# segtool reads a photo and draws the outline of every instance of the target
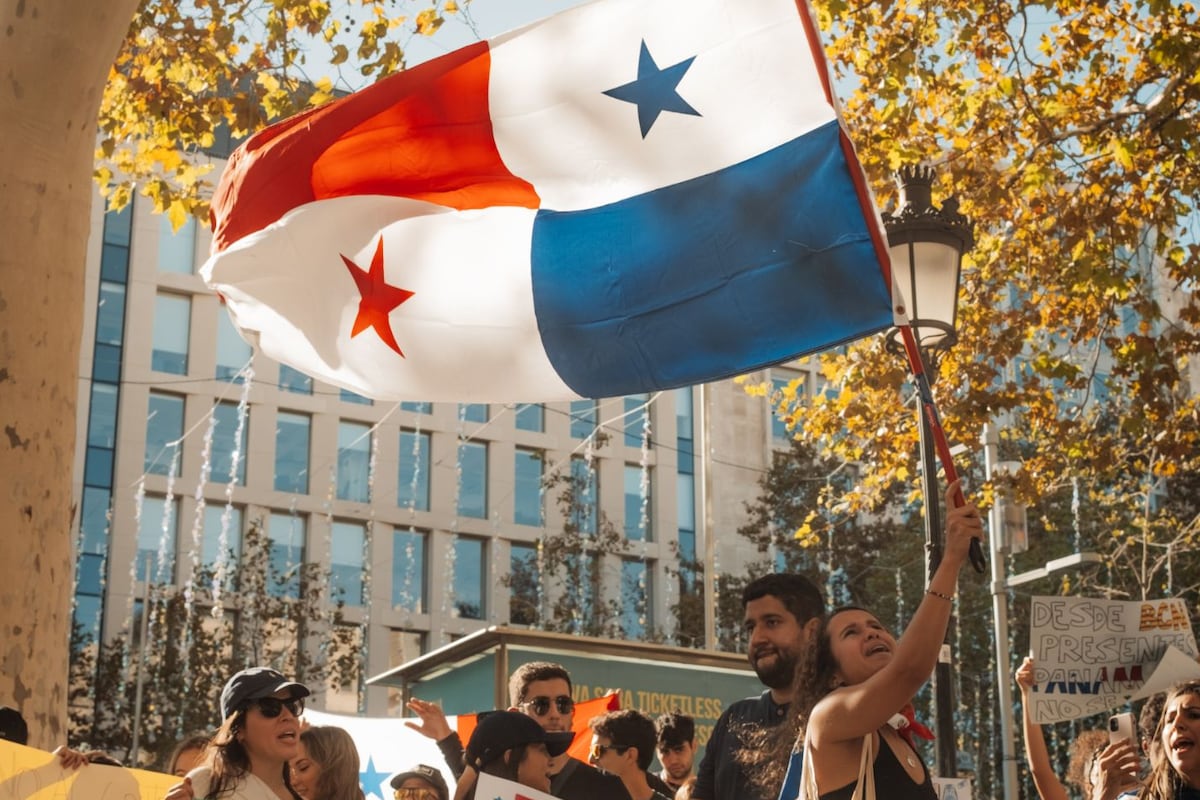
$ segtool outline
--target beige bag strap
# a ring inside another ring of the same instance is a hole
[[[861,754],[859,775],[852,800],[876,800],[875,785],[873,769],[873,733],[867,733],[864,738]],[[803,747],[803,771],[800,790],[797,800],[820,800],[813,765],[811,749],[806,730]]]

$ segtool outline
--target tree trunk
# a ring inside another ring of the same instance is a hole
[[[79,352],[97,114],[108,72],[137,8],[138,0],[0,0],[0,429],[0,480],[5,492],[0,507],[0,704],[16,707],[28,721],[31,745],[46,748],[66,742],[66,693],[72,576],[72,475],[75,440]]]

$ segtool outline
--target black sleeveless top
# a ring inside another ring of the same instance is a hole
[[[925,781],[920,784],[914,783],[904,767],[899,761],[885,739],[879,736],[879,751],[874,760],[873,769],[877,797],[885,797],[889,800],[936,800],[937,796],[932,784],[928,769],[925,769]],[[851,800],[857,783],[853,782],[848,785],[820,795],[820,800]]]

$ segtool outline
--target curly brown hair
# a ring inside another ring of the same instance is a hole
[[[800,747],[809,715],[818,702],[836,687],[837,664],[832,652],[828,624],[839,614],[850,611],[872,612],[858,605],[845,605],[836,608],[823,618],[812,646],[808,647],[798,660],[793,686],[794,694],[784,721],[774,727],[747,725],[735,732],[742,743],[736,754],[737,761],[742,765],[761,796],[772,797],[778,796],[793,751]]]
[[[1108,733],[1103,730],[1087,730],[1078,734],[1071,745],[1066,779],[1070,783],[1078,787],[1085,797],[1090,795],[1093,787],[1090,778],[1090,772],[1095,761],[1108,744]]]

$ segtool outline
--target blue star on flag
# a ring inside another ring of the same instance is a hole
[[[678,94],[677,87],[694,60],[693,56],[670,67],[659,68],[643,39],[641,46],[637,79],[615,88],[607,90],[603,94],[637,105],[641,134],[644,139],[659,116],[663,111],[702,116]]]
[[[387,778],[389,773],[385,773],[377,771],[373,764],[373,758],[369,756],[366,768],[360,772],[360,782],[364,795],[368,798],[373,796],[378,798],[384,800],[383,783]]]

